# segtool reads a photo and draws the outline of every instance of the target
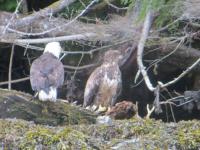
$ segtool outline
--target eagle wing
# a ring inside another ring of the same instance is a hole
[[[47,91],[50,86],[57,87],[63,84],[64,80],[64,68],[62,63],[56,58],[52,55],[48,53],[46,53],[41,56],[33,62],[30,71],[30,79],[31,85],[33,90],[36,91],[42,90]]]
[[[49,73],[47,79],[48,77],[48,83],[49,85],[57,88],[58,87],[62,85],[64,81],[64,67],[62,63],[58,60],[56,60],[54,64],[56,65],[54,66],[51,73]]]
[[[113,93],[114,91],[113,96],[113,97],[111,101],[111,106],[113,106],[117,103],[117,99],[118,97],[121,93],[122,88],[122,84],[121,73],[119,69],[116,74],[116,78],[117,82],[116,81],[116,86],[113,87]]]
[[[91,102],[92,104],[95,96],[96,96],[97,90],[98,92],[100,81],[101,83],[102,73],[103,71],[101,66],[97,68],[92,72],[92,73],[88,79],[86,85],[84,93],[84,101],[83,106],[85,107],[91,104]]]
[[[31,86],[34,91],[38,91],[43,89],[48,86],[48,83],[46,79],[46,76],[40,71],[42,68],[43,67],[42,62],[40,59],[36,59],[32,64],[30,70],[30,78]]]

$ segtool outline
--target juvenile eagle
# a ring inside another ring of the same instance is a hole
[[[56,101],[57,97],[57,88],[63,84],[64,80],[64,68],[62,63],[60,62],[59,57],[62,50],[62,49],[59,43],[57,42],[52,42],[47,44],[42,55],[38,58],[35,60],[33,62],[30,69],[30,80],[32,88],[34,91],[38,92],[38,96],[40,100],[45,101],[49,100],[50,101]]]
[[[114,50],[110,50],[105,53],[103,60],[103,64],[94,70],[88,79],[86,85],[84,93],[84,102],[83,106],[85,107],[89,106],[94,110],[99,109],[96,111],[101,112],[106,111],[106,109],[113,105],[117,102],[117,98],[120,94],[122,85],[121,74],[118,63],[122,58],[122,56],[119,51]]]

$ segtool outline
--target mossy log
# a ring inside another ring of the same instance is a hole
[[[43,125],[37,125],[32,122],[14,119],[10,120],[6,119],[2,120],[0,118],[0,147],[3,149],[26,149],[33,150],[31,149],[43,150],[45,149],[66,150],[70,149],[75,150],[81,149],[82,150],[91,149],[102,150],[106,149],[121,150],[134,150],[143,149],[147,150],[164,149],[176,149],[187,150],[191,149],[194,150],[200,148],[200,122],[195,120],[191,121],[185,121],[177,123],[162,123],[164,122],[149,119],[145,120],[139,119],[124,120],[118,121],[113,121],[111,125],[97,124],[92,124],[88,125],[84,124],[80,125],[51,127]]]
[[[44,124],[54,126],[59,125],[63,125],[87,123],[94,123],[96,119],[96,115],[95,115],[91,112],[88,111],[83,108],[58,100],[58,102],[43,102],[36,99],[33,99],[33,96],[25,93],[12,90],[11,91],[4,89],[0,89],[0,118],[12,118],[23,119],[28,121],[32,121],[37,124]]]

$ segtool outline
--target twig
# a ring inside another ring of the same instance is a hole
[[[17,13],[20,6],[23,0],[20,0],[20,1],[17,6],[14,13],[12,15],[9,21],[3,31],[2,34],[3,36],[5,34],[7,29],[10,25],[12,21]]]
[[[177,77],[175,79],[164,84],[160,82],[159,83],[161,88],[167,87],[177,82],[178,81],[188,73],[195,67],[199,64],[200,60],[200,58],[196,61],[194,62],[196,63],[194,63],[184,71]]]
[[[182,38],[181,36],[180,41],[173,51],[169,52],[168,54],[163,57],[159,59],[155,60],[156,61],[152,63],[151,66],[148,67],[150,67],[155,65],[167,58],[176,52],[181,45],[182,45],[184,41],[187,37],[185,36],[183,37]],[[147,70],[148,70],[148,69],[147,68]]]
[[[8,79],[9,84],[8,82],[8,90],[11,90],[11,86],[12,74],[12,70],[13,58],[15,45],[13,43],[10,56],[9,68]]]
[[[153,106],[150,110],[149,105],[148,103],[146,107],[147,109],[147,114],[145,118],[148,119],[149,119],[151,115],[155,109],[155,106]]]
[[[97,62],[96,64],[92,64],[81,66],[76,66],[64,65],[65,70],[66,69],[77,70],[81,70],[93,67],[95,67],[99,64]]]
[[[85,54],[82,54],[80,59],[77,65],[77,67],[79,67],[83,59],[84,55]],[[76,68],[72,77],[72,80],[74,80],[77,72],[77,70]]]
[[[170,109],[172,116],[172,117],[174,121],[175,123],[176,121],[176,120],[173,109],[171,104],[169,104]]]
[[[182,16],[178,18],[174,21],[169,24],[168,24],[165,26],[155,31],[156,32],[160,32],[167,29],[168,28],[173,25],[177,22],[183,19],[183,16]]]
[[[127,10],[129,8],[127,7],[120,7],[122,8],[115,6],[117,5],[112,4],[109,0],[105,0],[106,3],[110,6],[116,9],[117,10]]]
[[[11,82],[8,81],[0,82],[0,87],[2,85],[6,85],[10,83],[16,83],[28,80],[30,79],[30,77],[26,77],[24,78],[18,79],[10,81]]]

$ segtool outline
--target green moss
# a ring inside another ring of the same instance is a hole
[[[28,122],[21,120],[16,119],[10,120],[0,120],[0,143],[4,141],[4,149],[14,149],[12,148],[21,149],[56,149],[60,150],[61,149],[65,150],[72,149],[111,149],[111,147],[120,145],[125,146],[124,149],[144,149],[148,150],[157,149],[173,149],[174,147],[177,149],[198,149],[200,146],[200,122],[195,120],[191,121],[185,121],[177,123],[164,123],[160,121],[151,119],[137,119],[114,121],[112,125],[106,125],[96,124],[88,125],[84,124],[80,125],[73,125],[52,127],[43,125],[37,125],[32,122]]]
[[[134,135],[141,135],[153,133],[158,131],[158,130],[157,128],[155,132],[155,120],[149,119],[145,119],[147,120],[134,120],[132,121],[136,124],[132,127],[132,130],[131,130]]]
[[[54,134],[50,129],[48,129],[40,127],[36,127],[33,131],[29,131],[26,133],[22,143],[20,146],[20,148],[25,149],[34,149],[36,145],[41,144],[45,146],[50,147],[48,146],[56,143],[57,143],[59,139],[54,137],[56,136]]]
[[[20,145],[20,148],[23,149],[35,149],[37,145],[41,145],[46,148],[69,149],[75,149],[79,148],[83,149],[87,148],[86,139],[87,141],[87,136],[84,135],[84,134],[69,127],[64,128],[56,132],[54,128],[50,129],[52,128],[47,129],[47,128],[40,126],[35,127],[37,128],[32,129],[27,132],[22,140],[23,141]]]
[[[200,125],[195,122],[196,121],[192,121],[185,124],[181,125],[179,131],[178,129],[177,135],[179,146],[183,149],[196,149],[200,147]]]

